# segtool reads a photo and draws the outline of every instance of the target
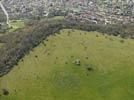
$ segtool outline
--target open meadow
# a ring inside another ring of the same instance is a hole
[[[19,62],[8,74],[0,78],[0,100],[133,100],[134,98],[134,40],[128,39],[123,39],[119,37],[112,36],[106,35],[96,32],[89,32],[77,30],[69,29],[64,29],[55,35],[50,35],[47,39],[34,49],[22,59]],[[3,94],[3,90],[6,90],[7,94],[5,95]]]

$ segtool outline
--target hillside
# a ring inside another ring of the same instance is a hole
[[[130,39],[123,39],[119,37],[104,35],[100,33],[96,32],[89,32],[77,30],[68,29],[64,29],[57,33],[56,36],[50,36],[42,43],[34,49],[19,62],[10,73],[0,78],[0,99],[3,100],[46,100],[91,100],[89,99],[96,100],[132,100],[134,97],[134,89],[133,85],[134,79],[134,64],[133,60],[134,56],[133,49],[134,41]],[[8,91],[8,95],[3,95],[2,89]]]
[[[134,0],[0,0],[0,100],[133,100],[134,98],[134,25]]]

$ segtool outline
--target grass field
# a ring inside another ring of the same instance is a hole
[[[99,33],[95,32],[88,32],[73,30],[65,29],[67,30],[61,30],[61,32],[55,36],[50,36],[45,43],[46,44],[42,43],[22,59],[17,66],[15,66],[13,70],[8,74],[0,78],[0,100],[133,100],[134,98],[134,41],[129,39],[124,40],[118,37],[103,35]],[[3,95],[2,90],[3,89],[9,90],[9,95]],[[80,65],[73,64],[73,62],[78,59],[80,61]],[[88,69],[91,68],[91,70]]]
[[[64,16],[58,16],[50,18],[51,19],[59,20],[63,20],[64,18]]]
[[[19,28],[23,28],[25,25],[25,23],[23,21],[19,20],[15,20],[10,22],[10,27],[13,27],[8,31],[10,32],[14,31]]]
[[[0,48],[1,48],[3,44],[1,42],[0,44]]]
[[[47,18],[46,17],[41,19],[42,21],[47,20],[64,20],[64,16],[57,16],[53,17]]]
[[[24,21],[20,20],[14,20],[10,22],[10,27],[9,25],[10,28],[5,31],[7,32],[1,33],[0,32],[0,36],[2,36],[8,34],[10,32],[16,31],[17,29],[25,27],[25,25]]]

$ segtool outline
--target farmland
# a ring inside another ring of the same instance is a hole
[[[111,36],[96,32],[89,32],[77,30],[68,29],[64,29],[57,33],[55,37],[54,35],[49,36],[45,41],[35,48],[27,55],[19,61],[18,65],[15,66],[11,72],[4,76],[0,78],[0,99],[3,100],[62,100],[121,100],[132,100],[134,97],[134,67],[134,55],[133,50],[134,52],[134,41],[130,39],[123,39],[119,37]],[[9,93],[8,95],[3,95],[2,89],[6,89]],[[79,60],[79,65],[73,62],[77,61],[75,60]]]

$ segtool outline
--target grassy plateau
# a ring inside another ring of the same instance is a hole
[[[58,33],[54,36],[49,36],[46,40],[33,50],[27,55],[15,66],[11,72],[4,76],[0,78],[0,100],[133,100],[134,98],[134,41],[130,39],[123,39],[119,37],[104,35],[100,33],[96,32],[89,32],[77,30],[68,29],[60,30],[60,34]],[[6,89],[9,93],[8,95],[3,95],[2,89]],[[79,60],[79,65],[73,62],[77,61],[75,60]]]

